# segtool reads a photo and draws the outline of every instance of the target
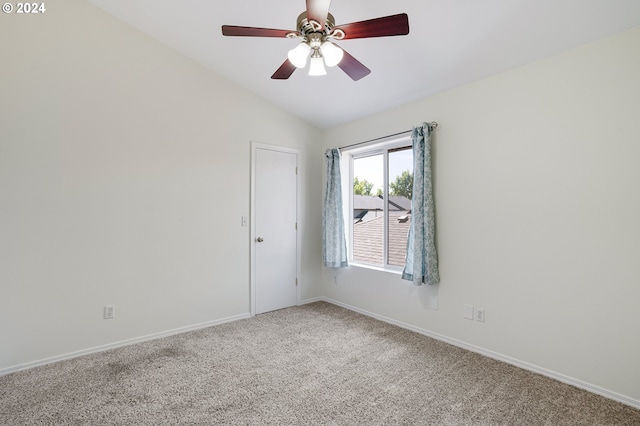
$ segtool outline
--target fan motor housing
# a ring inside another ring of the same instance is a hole
[[[324,28],[317,22],[313,20],[309,20],[306,11],[300,14],[297,19],[297,29],[299,34],[291,34],[291,37],[301,36],[306,39],[309,39],[309,36],[313,34],[320,34],[323,40],[328,37],[332,37],[338,39],[342,39],[344,36],[344,32],[339,29],[335,29],[335,19],[333,15],[329,13],[325,22]]]

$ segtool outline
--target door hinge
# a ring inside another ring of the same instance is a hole
[[[297,277],[295,281],[296,285],[297,287],[298,285],[298,279]]]
[[[297,221],[295,224],[295,229],[297,232],[298,226]]]
[[[298,173],[298,167],[296,167],[295,172],[297,176]]]

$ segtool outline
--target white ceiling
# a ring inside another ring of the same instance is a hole
[[[373,71],[369,76],[355,83],[338,68],[331,68],[325,77],[309,77],[306,69],[296,71],[289,80],[273,80],[269,77],[285,61],[287,52],[299,41],[276,38],[222,37],[222,24],[295,30],[297,17],[305,8],[305,0],[242,0],[238,1],[202,0],[88,0],[96,5],[163,43],[322,129],[331,127],[395,107],[432,94],[517,67],[560,52],[640,25],[640,0],[333,0],[330,10],[339,24],[402,13],[409,14],[410,33],[406,36],[348,40],[337,43]]]

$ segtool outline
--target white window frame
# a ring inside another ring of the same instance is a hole
[[[353,266],[385,271],[397,274],[401,274],[404,266],[389,265],[388,240],[389,223],[388,214],[388,198],[389,194],[388,169],[388,152],[398,148],[409,147],[413,145],[409,134],[400,137],[397,136],[378,142],[341,150],[343,158],[342,168],[348,167],[348,173],[342,173],[349,177],[346,187],[343,183],[343,204],[347,207],[345,210],[345,223],[348,229],[347,235],[348,239],[347,244],[348,248],[349,264]],[[370,264],[365,262],[354,261],[353,256],[353,234],[354,226],[353,213],[354,199],[353,195],[354,171],[354,160],[380,154],[382,154],[383,162],[383,214],[384,218],[383,233],[383,265]]]

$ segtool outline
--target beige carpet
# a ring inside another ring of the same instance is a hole
[[[333,424],[337,425],[378,424],[604,425],[609,424],[640,425],[640,411],[570,386],[326,303],[316,303],[261,315],[249,319],[23,371],[0,378],[0,425],[44,424],[257,424]]]

